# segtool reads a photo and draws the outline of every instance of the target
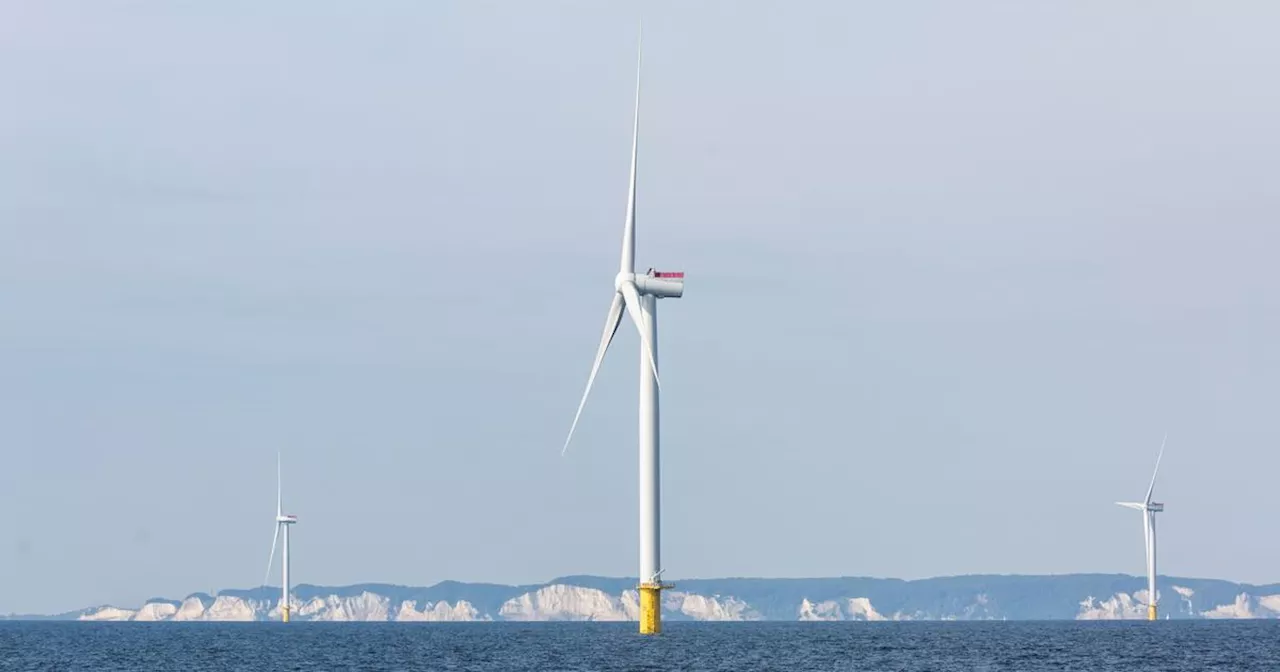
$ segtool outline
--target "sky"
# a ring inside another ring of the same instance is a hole
[[[1279,98],[1275,3],[773,2],[35,2],[0,0],[0,613],[51,612],[261,584],[270,547],[277,450],[283,454],[285,509],[295,514],[293,580],[305,583],[539,582],[574,573],[632,576],[637,572],[637,334],[620,329],[567,456],[560,455],[612,295],[625,207],[638,22],[644,20],[637,265],[688,272],[684,298],[661,301],[663,578],[869,576],[913,578],[971,573],[1144,572],[1140,516],[1113,503],[1143,497],[1163,434],[1169,438],[1157,486],[1161,573],[1257,582],[1279,582],[1280,545],[1271,511],[1280,456],[1275,406],[1280,390]]]

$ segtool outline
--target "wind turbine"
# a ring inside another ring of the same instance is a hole
[[[661,630],[661,590],[671,587],[661,583],[660,542],[659,397],[656,344],[657,340],[656,300],[660,298],[680,298],[683,292],[684,272],[649,272],[642,274],[635,273],[636,190],[640,87],[640,49],[638,46],[635,105],[629,187],[619,271],[613,280],[614,293],[602,335],[586,386],[561,454],[567,450],[606,352],[621,322],[624,307],[639,333],[641,342],[639,381],[639,472],[640,626],[640,634],[658,634]]]
[[[274,560],[276,544],[280,537],[281,528],[283,530],[282,561],[282,596],[280,601],[282,622],[288,623],[290,619],[290,527],[297,522],[297,515],[284,514],[282,508],[282,496],[280,455],[278,453],[277,466],[277,510],[275,520],[275,532],[268,564],[262,585],[266,585]]]
[[[1152,478],[1145,499],[1141,502],[1116,502],[1120,506],[1137,510],[1142,512],[1147,567],[1148,619],[1152,621],[1157,620],[1157,607],[1156,578],[1157,570],[1155,514],[1164,511],[1164,504],[1152,501],[1155,481],[1167,438],[1166,432],[1160,448]]]

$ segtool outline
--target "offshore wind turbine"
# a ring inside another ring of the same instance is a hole
[[[282,561],[282,594],[280,603],[281,607],[281,620],[285,623],[289,623],[291,610],[290,593],[290,527],[297,522],[297,515],[283,514],[282,503],[282,485],[280,457],[278,453],[277,466],[277,508],[275,520],[275,532],[263,585],[266,585],[274,560],[275,550],[283,528]]]
[[[624,307],[640,336],[639,407],[639,558],[640,634],[658,634],[661,630],[661,590],[671,587],[661,583],[660,538],[659,397],[659,381],[657,367],[657,328],[656,307],[658,298],[680,298],[683,292],[684,273],[649,271],[641,275],[635,272],[637,154],[638,143],[641,51],[638,46],[634,120],[629,185],[619,270],[613,281],[614,292],[602,335],[586,386],[561,454],[567,450],[606,352],[621,322]]]
[[[1120,506],[1142,511],[1146,558],[1148,603],[1148,620],[1157,620],[1157,604],[1156,581],[1157,567],[1155,514],[1164,511],[1164,503],[1153,502],[1153,492],[1157,474],[1167,438],[1166,432],[1160,448],[1152,478],[1145,499],[1141,502],[1116,502]]]

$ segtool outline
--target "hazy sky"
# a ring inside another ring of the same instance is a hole
[[[270,547],[276,450],[284,451],[286,508],[295,514],[295,581],[429,584],[445,579],[532,583],[571,573],[636,574],[636,334],[621,328],[568,457],[559,457],[611,297],[624,211],[637,22],[646,20],[637,263],[689,273],[684,299],[660,303],[663,398],[663,561],[668,577],[872,575],[910,577],[980,572],[1143,572],[1140,516],[1112,502],[1143,497],[1162,432],[1170,433],[1159,485],[1161,572],[1262,582],[1280,580],[1273,502],[1279,463],[1280,334],[1279,45],[1275,2],[662,3],[527,2],[0,2],[0,613],[61,610],[260,583]]]

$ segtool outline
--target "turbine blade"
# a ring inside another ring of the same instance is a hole
[[[635,324],[641,336],[642,346],[647,354],[651,369],[654,375],[655,382],[660,389],[660,382],[656,362],[654,345],[651,341],[649,331],[644,324],[642,311],[640,309],[640,297],[634,283],[626,282],[621,285],[619,289],[623,296],[628,313]]]
[[[1148,491],[1146,495],[1145,502],[1150,505],[1152,499],[1153,491],[1160,464],[1167,439],[1167,431],[1166,431],[1159,451],[1155,468]]]
[[[261,585],[265,587],[267,583],[274,561],[274,555],[279,536],[280,524],[277,522],[275,526],[275,530],[267,567],[264,575],[264,579]]]
[[[642,31],[638,46],[637,63],[635,105],[633,127],[633,143],[631,157],[628,197],[620,265],[620,273],[634,273],[635,262],[636,187],[640,90],[640,77],[642,49]]]
[[[570,430],[562,451],[562,456],[566,453],[586,402],[606,352],[621,322],[623,303],[623,298],[621,294],[615,293],[607,315],[606,322],[585,390],[578,407]]]
[[[282,514],[282,496],[281,455],[278,450],[277,459],[277,518]]]
[[[1116,502],[1117,505],[1127,508],[1129,508],[1141,511],[1145,511],[1146,507],[1144,503],[1138,502]]]

